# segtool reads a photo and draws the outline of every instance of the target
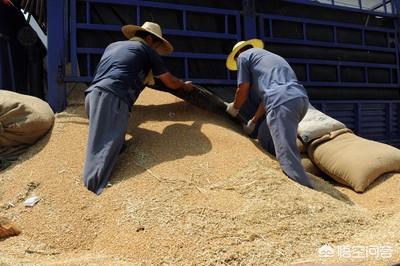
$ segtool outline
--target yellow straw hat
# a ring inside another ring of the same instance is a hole
[[[254,47],[252,48],[263,48],[264,46],[264,44],[262,40],[258,39],[252,39],[245,41],[241,41],[235,44],[231,52],[228,56],[226,62],[226,66],[229,70],[236,71],[237,69],[237,65],[235,57],[238,52],[243,48],[246,46],[250,45]]]
[[[127,25],[123,26],[121,30],[126,38],[130,39],[135,36],[138,31],[145,31],[150,33],[162,40],[162,45],[157,50],[157,52],[161,55],[167,55],[173,52],[173,47],[167,40],[162,37],[162,32],[160,27],[157,23],[151,22],[145,22],[142,26],[132,25]]]

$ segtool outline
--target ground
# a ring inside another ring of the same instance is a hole
[[[84,112],[82,93],[74,91],[70,96],[68,110],[56,115],[54,128],[11,167],[0,173],[0,217],[10,218],[23,232],[18,236],[0,240],[0,265],[226,265],[298,265],[331,264],[362,265],[390,265],[400,261],[400,236],[397,229],[400,219],[400,174],[388,174],[380,178],[364,193],[360,194],[330,181],[315,177],[316,190],[307,189],[291,181],[283,174],[274,158],[260,150],[256,143],[243,135],[240,128],[227,118],[199,109],[169,94],[147,89],[135,105],[127,136],[128,148],[120,157],[109,187],[98,197],[84,188],[81,181],[88,129],[88,121]],[[33,207],[23,207],[23,200],[34,194],[42,199]],[[317,253],[324,244],[335,253],[330,255]]]

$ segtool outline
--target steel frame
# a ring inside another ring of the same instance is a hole
[[[361,1],[358,9],[335,5],[335,0],[330,4],[324,4],[313,1],[299,0],[284,0],[284,1],[307,5],[324,6],[330,8],[364,13],[393,19],[394,23],[392,28],[383,28],[296,17],[256,13],[254,0],[242,0],[243,10],[230,10],[168,3],[134,0],[78,0],[86,6],[86,22],[77,22],[77,0],[47,0],[48,10],[48,100],[54,111],[62,111],[66,106],[65,83],[70,82],[91,82],[91,75],[80,76],[78,69],[78,55],[85,55],[89,65],[91,55],[98,55],[103,52],[103,48],[83,47],[77,47],[77,30],[120,31],[121,25],[111,24],[95,24],[90,21],[90,6],[95,3],[128,5],[136,7],[136,21],[129,21],[137,24],[141,23],[141,8],[148,7],[168,9],[182,12],[182,29],[165,29],[163,34],[181,36],[197,36],[236,41],[258,37],[263,39],[266,43],[281,44],[297,44],[314,47],[337,48],[352,50],[373,51],[393,54],[397,61],[392,64],[385,64],[313,59],[287,58],[290,63],[304,65],[307,72],[307,78],[303,82],[305,86],[355,87],[386,88],[400,88],[399,61],[399,28],[400,0],[391,0],[392,9],[381,12],[363,10]],[[335,100],[311,101],[315,106],[333,117],[343,122],[356,133],[366,137],[400,146],[400,101],[396,99],[391,101]],[[187,12],[197,12],[224,16],[225,26],[225,33],[193,31],[187,29]],[[273,28],[269,28],[269,35],[264,32],[264,24],[281,20],[302,24],[303,30],[303,39],[282,38],[274,36]],[[183,59],[185,74],[183,78],[191,80],[188,70],[188,62],[192,59],[206,59],[225,60],[226,54],[208,53],[176,52],[170,57]],[[310,68],[315,65],[334,66],[337,70],[336,82],[316,81],[310,78]],[[306,34],[308,25],[316,25],[330,28],[335,36],[332,42],[317,41],[308,39]],[[363,42],[359,44],[340,43],[336,37],[337,30],[342,28],[356,30],[361,32]],[[343,82],[340,73],[342,67],[355,67],[363,69],[365,77],[364,82]],[[381,32],[396,43],[385,46],[375,46],[366,44],[365,37],[367,32]],[[390,72],[390,80],[386,83],[373,83],[368,81],[368,71],[372,68],[384,69]],[[226,79],[192,79],[196,83],[203,84],[230,85],[234,86],[235,80],[231,79],[230,72],[226,70]],[[228,16],[233,16],[236,30],[233,34],[228,32]],[[65,64],[71,62],[71,74],[65,75]],[[90,64],[87,72],[91,73]]]
[[[358,6],[354,7],[347,6],[342,3],[340,5],[339,1],[335,0],[330,0],[330,3],[322,3],[317,1],[303,0],[286,0],[284,1],[308,5],[311,5],[322,6],[335,9],[351,11],[355,11],[369,14],[381,16],[383,15],[387,16],[391,16],[395,17],[398,10],[393,5],[393,0],[392,1],[388,0],[381,0],[379,5],[376,6],[372,9],[376,9],[380,7],[383,7],[383,11],[375,11],[368,9],[364,8],[363,3],[362,5],[362,0],[357,0],[357,5]],[[387,10],[387,4],[388,4],[391,3],[391,9]]]
[[[347,23],[341,23],[330,21],[325,21],[303,18],[299,18],[284,16],[280,16],[269,14],[257,14],[260,32],[259,37],[268,43],[287,44],[292,44],[321,47],[350,49],[382,52],[391,53],[396,57],[396,64],[383,64],[359,62],[309,59],[293,58],[286,58],[291,63],[295,63],[305,65],[307,78],[302,82],[306,86],[325,86],[348,87],[382,87],[383,83],[372,83],[368,81],[368,69],[373,68],[386,69],[390,74],[390,82],[383,85],[389,87],[395,88],[400,87],[399,62],[397,37],[396,39],[397,26],[395,23],[392,29],[356,25]],[[274,31],[272,26],[274,21],[288,21],[302,24],[303,34],[303,39],[282,38],[274,36]],[[327,65],[337,67],[336,76],[337,82],[315,82],[310,79],[310,67],[313,65]],[[331,28],[334,38],[332,42],[314,41],[307,38],[307,25],[316,25]],[[337,40],[337,28],[342,28],[359,30],[362,34],[362,41],[361,45],[342,43]],[[364,69],[365,82],[343,82],[340,74],[342,67],[360,67]],[[372,32],[378,32],[386,34],[388,42],[386,47],[366,45],[365,34],[367,31]],[[268,37],[264,31],[265,21],[268,21],[269,31]],[[396,40],[395,46],[391,47],[390,39]],[[393,70],[397,73],[396,80],[393,76]]]
[[[67,105],[66,88],[65,80],[64,80],[66,60],[66,40],[68,40],[68,32],[66,27],[68,18],[67,13],[67,1],[61,0],[52,0],[47,2],[48,20],[47,33],[48,39],[47,64],[48,102],[54,111],[59,112],[65,109]]]
[[[360,100],[356,101],[344,100],[338,101],[320,100],[318,101],[312,101],[313,106],[325,113],[344,123],[350,129],[359,135],[364,137],[382,142],[385,142],[400,147],[400,128],[399,124],[400,116],[400,101],[380,100],[381,101],[368,100]]]
[[[76,23],[76,6],[77,0],[70,0],[70,8],[71,12],[70,23],[71,34],[70,43],[70,48],[72,72],[70,76],[65,77],[65,82],[71,82],[75,81],[84,82],[90,82],[94,78],[89,75],[85,76],[78,76],[78,69],[77,55],[82,54],[86,55],[87,59],[87,63],[88,73],[91,73],[91,69],[89,56],[93,54],[101,54],[105,50],[101,48],[87,48],[77,47],[77,30],[81,29],[107,31],[115,31],[119,32],[121,29],[121,25],[99,24],[93,24],[90,20],[90,7],[91,3],[117,4],[123,5],[127,5],[136,7],[137,16],[137,20],[129,23],[141,24],[141,14],[140,9],[144,7],[150,7],[168,9],[182,12],[182,22],[183,28],[179,30],[175,29],[163,29],[163,34],[170,35],[203,37],[229,40],[230,38],[237,41],[241,40],[240,11],[229,10],[225,10],[214,8],[198,7],[186,5],[180,5],[165,3],[157,3],[144,1],[128,0],[81,0],[86,3],[87,21],[84,23]],[[225,33],[193,31],[188,30],[186,16],[187,12],[195,12],[211,14],[223,15],[225,23]],[[173,58],[182,58],[185,66],[185,79],[190,79],[198,83],[233,84],[233,81],[228,78],[226,80],[220,79],[216,80],[196,79],[190,77],[188,71],[188,61],[191,59],[215,59],[224,60],[227,56],[223,54],[174,52],[171,56]],[[228,16],[234,16],[237,32],[233,34],[228,33]],[[229,71],[226,70],[227,77],[230,76]]]

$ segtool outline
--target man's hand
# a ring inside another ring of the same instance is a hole
[[[251,135],[255,129],[256,125],[256,123],[252,120],[254,119],[250,119],[247,124],[243,124],[243,128],[245,132],[247,135]]]
[[[189,91],[193,90],[193,88],[192,81],[185,81],[184,84],[180,89],[183,89],[185,91]]]
[[[189,81],[184,82],[173,75],[169,72],[166,72],[166,73],[159,75],[159,78],[168,88],[176,90],[178,89],[182,89],[186,91],[191,91],[193,88],[192,83],[193,82]]]
[[[240,110],[234,107],[234,102],[232,102],[227,104],[226,112],[232,116],[232,117],[236,117],[238,115],[239,111]]]

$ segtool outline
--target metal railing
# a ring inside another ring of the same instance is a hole
[[[137,1],[119,0],[115,1],[105,0],[80,0],[82,1],[71,0],[69,5],[70,11],[70,37],[69,50],[71,66],[71,74],[63,79],[68,82],[75,81],[90,82],[93,78],[92,74],[95,67],[92,58],[93,55],[101,55],[105,47],[83,47],[79,45],[77,38],[79,31],[84,32],[113,33],[118,34],[121,30],[122,24],[133,24],[140,25],[144,22],[142,13],[146,8],[150,8],[154,10],[161,9],[165,11],[175,12],[180,18],[181,28],[175,28],[163,27],[163,33],[167,36],[182,36],[192,38],[203,38],[225,40],[234,43],[241,39],[240,11],[185,5],[180,5],[168,3],[159,3],[144,1]],[[226,69],[224,78],[214,79],[207,78],[205,79],[192,77],[189,70],[191,60],[201,59],[208,60],[213,60],[224,62],[227,54],[219,53],[191,52],[177,50],[169,57],[180,60],[184,68],[183,78],[192,80],[199,83],[233,84],[230,80],[230,73]],[[103,23],[96,22],[91,19],[95,11],[95,7],[100,4],[105,8],[115,8],[119,5],[129,8],[134,9],[134,21],[118,16],[118,20],[106,21]],[[194,14],[206,14],[209,16],[217,16],[222,19],[224,24],[222,32],[195,30],[191,29],[188,22],[188,17]],[[80,8],[79,12],[84,14],[85,19],[79,21],[77,14],[78,3]],[[79,66],[78,57],[83,58],[84,66]],[[87,70],[85,71],[79,71],[79,67]],[[229,31],[230,27],[234,29],[234,32]]]
[[[390,16],[396,16],[397,12],[395,5],[396,1],[388,0],[311,0],[284,0],[286,1],[303,4],[312,5],[318,5],[325,6],[331,8],[355,11],[355,10],[368,13],[369,14],[381,15]]]
[[[49,100],[54,110],[63,110],[65,97],[63,89],[65,82],[91,82],[97,62],[107,43],[124,38],[120,31],[122,24],[133,24],[140,25],[147,19],[156,19],[160,16],[172,16],[162,22],[163,33],[176,44],[177,50],[164,60],[182,69],[180,76],[199,84],[229,85],[234,89],[235,77],[225,67],[225,59],[234,43],[243,39],[262,38],[268,48],[278,48],[278,52],[290,51],[284,56],[299,74],[301,82],[308,88],[317,88],[324,87],[349,89],[376,89],[378,98],[380,89],[396,91],[400,89],[399,65],[398,20],[396,16],[400,0],[382,2],[382,7],[366,5],[364,1],[353,1],[346,6],[339,1],[320,1],[286,0],[281,2],[313,9],[317,8],[329,10],[337,15],[342,11],[368,19],[361,22],[350,19],[342,21],[340,17],[308,16],[296,9],[290,13],[265,10],[259,12],[254,1],[242,1],[242,10],[227,9],[159,2],[131,0],[69,0],[67,6],[62,6],[63,0],[48,1],[49,13],[49,64]],[[400,119],[399,110],[400,100],[363,100],[357,99],[349,100],[344,98],[337,100],[312,100],[313,104],[319,109],[344,123],[356,133],[364,137],[400,146]],[[196,63],[201,62],[208,62],[209,69],[203,74],[198,74]],[[208,19],[218,21],[221,27],[216,30],[205,27]],[[71,71],[66,74],[65,67],[67,62],[71,62]],[[327,78],[318,74],[322,72],[328,73]],[[100,16],[105,13],[109,13],[108,19]],[[279,27],[287,29],[286,33],[280,32]],[[367,23],[370,17],[375,23]],[[203,47],[197,50],[197,44]],[[91,41],[84,43],[85,38]],[[191,19],[196,22],[194,27]],[[218,45],[211,45],[216,41]],[[213,75],[216,70],[219,74]]]

